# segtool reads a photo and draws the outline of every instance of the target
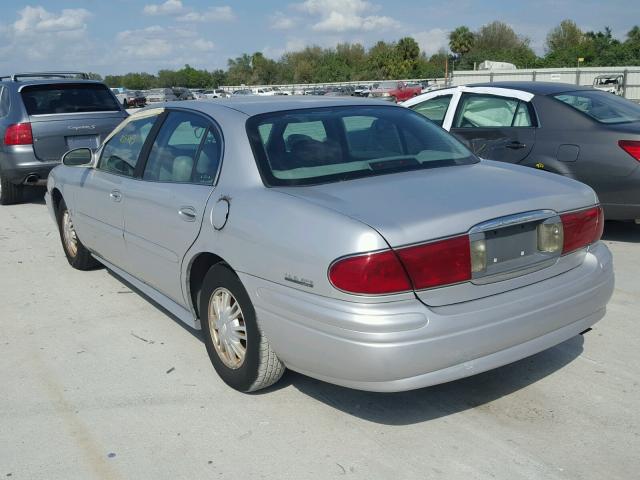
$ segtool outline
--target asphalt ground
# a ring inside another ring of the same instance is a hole
[[[326,479],[348,477],[364,479],[640,479],[640,281],[640,225],[607,223],[604,240],[614,253],[617,286],[606,316],[591,332],[517,363],[456,382],[406,393],[380,394],[343,389],[290,372],[274,387],[248,396],[231,390],[215,375],[198,332],[187,328],[104,269],[87,272],[74,271],[66,262],[54,224],[42,200],[36,197],[26,204],[0,208],[0,478],[23,479]]]

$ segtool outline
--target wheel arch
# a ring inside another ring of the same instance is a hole
[[[233,268],[221,257],[210,252],[200,252],[191,259],[187,272],[187,290],[193,310],[197,318],[200,318],[199,309],[199,296],[203,283],[205,277],[212,266],[219,264],[227,265],[233,272]]]
[[[60,204],[63,199],[63,195],[57,187],[52,190],[51,194],[52,204],[54,208],[55,215],[57,216],[58,214]]]

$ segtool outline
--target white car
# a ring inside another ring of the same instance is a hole
[[[207,89],[209,90],[204,90],[202,93],[202,97],[207,99],[226,98],[229,96],[223,89]]]
[[[262,96],[273,96],[277,94],[275,90],[273,88],[269,87],[258,87],[260,88],[256,88],[252,89],[252,90],[255,95]]]

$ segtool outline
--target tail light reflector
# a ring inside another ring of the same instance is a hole
[[[603,234],[604,224],[604,215],[602,207],[598,206],[576,212],[566,213],[561,216],[564,237],[562,254],[564,255],[582,248],[599,240]]]
[[[620,140],[618,143],[618,145],[636,160],[640,162],[640,141]]]
[[[20,123],[18,124],[13,124],[7,127],[5,131],[4,140],[4,145],[29,145],[33,143],[33,139],[31,125],[30,123]]]

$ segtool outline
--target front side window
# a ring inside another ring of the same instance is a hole
[[[554,98],[566,104],[584,114],[601,123],[612,124],[635,122],[640,121],[640,105],[607,92],[592,90],[582,90],[584,91],[567,92],[553,96]]]
[[[61,114],[91,112],[99,112],[120,111],[120,106],[109,89],[105,85],[98,83],[84,83],[78,84],[67,83],[63,84],[31,85],[22,88],[21,95],[28,115]]]
[[[200,116],[182,112],[170,112],[156,138],[150,151],[143,175],[144,180],[152,181],[212,185],[217,172],[221,155],[221,141],[216,129],[204,118]]]
[[[103,148],[97,168],[104,171],[121,175],[129,176],[133,176],[144,144],[158,116],[152,116],[130,121],[127,123],[109,139]]]
[[[308,185],[421,169],[470,164],[478,161],[461,143],[422,116],[408,109],[389,106],[348,106],[275,112],[251,117],[247,123],[247,133],[263,179],[268,186]]]
[[[454,128],[482,128],[527,127],[533,126],[529,112],[529,109],[526,103],[517,99],[488,95],[482,95],[472,94],[470,95],[463,95],[454,123]]]
[[[453,95],[442,95],[411,106],[410,108],[426,117],[441,127],[442,125]]]

